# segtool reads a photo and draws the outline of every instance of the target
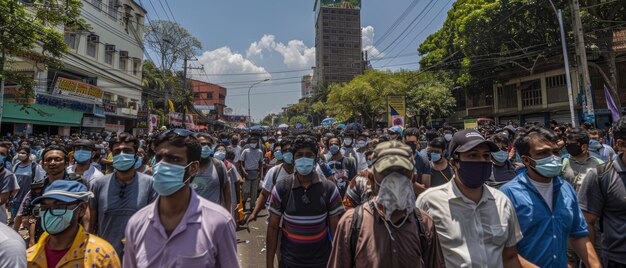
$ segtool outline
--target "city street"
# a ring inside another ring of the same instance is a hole
[[[259,213],[258,220],[250,223],[249,227],[250,233],[248,233],[246,229],[239,229],[237,233],[238,242],[237,253],[241,267],[248,267],[252,268],[259,267],[265,267],[265,255],[266,257],[265,242],[266,228],[265,219],[268,215],[266,210],[264,210]],[[275,264],[277,266],[276,261]]]

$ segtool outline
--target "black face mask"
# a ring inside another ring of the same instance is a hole
[[[568,153],[573,156],[577,156],[583,153],[581,146],[577,144],[568,144],[564,147],[566,147]]]
[[[406,145],[410,146],[412,150],[412,151],[414,155],[417,149],[417,144],[414,142],[406,142]]]

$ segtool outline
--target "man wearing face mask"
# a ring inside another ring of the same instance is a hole
[[[130,218],[133,214],[153,201],[158,196],[152,187],[153,182],[150,176],[136,171],[134,167],[137,160],[136,153],[140,142],[132,135],[128,133],[121,133],[110,140],[109,145],[112,155],[114,172],[103,177],[92,180],[90,187],[95,196],[89,201],[90,215],[90,223],[85,227],[87,231],[98,235],[113,245],[119,256],[123,256],[123,244],[124,232]]]
[[[40,210],[41,226],[45,231],[37,243],[27,250],[28,267],[121,267],[120,260],[113,247],[106,241],[85,231],[80,223],[88,208],[87,201],[94,196],[85,185],[75,181],[58,180],[51,183],[44,191],[43,195],[33,200],[33,204],[40,204]]]
[[[213,155],[214,140],[208,134],[200,133],[196,136],[202,147],[201,153],[200,168],[190,185],[198,195],[208,200],[221,205],[226,209],[230,211],[231,207],[231,194],[230,179],[227,173],[226,167],[223,162],[215,158]]]
[[[492,152],[493,173],[487,181],[487,185],[499,189],[503,185],[514,178],[516,175],[515,171],[515,167],[511,161],[508,157],[509,140],[503,132],[493,135],[490,139],[501,149],[496,152]]]
[[[588,130],[590,140],[589,143],[589,151],[591,152],[602,161],[606,162],[613,159],[616,154],[612,147],[606,144],[600,142],[601,134],[600,130],[594,129],[590,129],[592,130]]]
[[[354,137],[354,132],[350,131],[344,137],[342,146],[341,150],[343,155],[354,160],[357,168],[357,172],[361,172],[367,170],[367,164],[363,154],[359,153],[353,146],[356,143]]]
[[[434,187],[448,183],[453,177],[453,173],[448,161],[444,156],[445,148],[445,140],[442,138],[435,138],[429,143],[428,150],[428,154],[431,161],[430,162],[431,167],[430,172],[429,180],[421,180],[426,188]]]
[[[199,170],[201,155],[201,146],[193,132],[183,129],[175,129],[162,133],[155,142],[156,163],[153,169],[154,188],[159,195],[158,199],[142,209],[132,216],[126,229],[126,240],[123,267],[133,268],[138,267],[239,267],[236,244],[235,224],[229,211],[219,205],[198,196],[189,185]]]
[[[252,212],[257,198],[258,189],[260,177],[263,175],[263,151],[258,148],[259,140],[257,136],[253,136],[248,139],[248,144],[241,154],[240,163],[242,174],[245,178],[242,193],[244,208],[245,211],[245,205],[249,197],[250,199],[250,208],[247,212]]]
[[[374,152],[372,168],[373,176],[369,177],[373,198],[352,210],[348,210],[339,222],[328,267],[445,267],[444,261],[433,221],[425,212],[415,207],[414,202],[416,196],[412,188],[413,160],[413,152],[410,147],[398,141],[391,141],[378,144]]]
[[[8,217],[7,213],[6,204],[8,204],[10,198],[16,194],[20,188],[16,176],[9,169],[5,168],[4,163],[6,163],[5,158],[6,160],[9,150],[9,146],[4,143],[0,145],[0,224],[7,224]]]
[[[515,147],[527,169],[500,189],[511,201],[515,208],[524,237],[518,244],[520,255],[531,262],[541,267],[567,267],[568,263],[567,252],[568,242],[587,267],[600,267],[598,257],[588,237],[587,224],[578,205],[574,188],[559,177],[562,167],[561,159],[558,155],[557,136],[550,130],[532,126],[519,134],[515,143]]]
[[[563,159],[563,164],[562,177],[572,185],[577,190],[580,186],[584,177],[589,170],[594,169],[599,165],[603,163],[603,161],[591,155],[589,151],[590,139],[587,131],[581,128],[575,128],[566,132],[567,141],[565,146],[569,154],[569,157]]]
[[[333,171],[334,176],[332,177],[338,188],[342,199],[348,187],[349,182],[357,175],[357,166],[355,160],[344,156],[340,148],[341,142],[339,138],[331,138],[329,141],[329,160],[327,163]]]
[[[76,164],[70,165],[67,169],[69,176],[74,176],[81,177],[90,182],[97,178],[105,176],[91,164],[92,160],[96,153],[95,149],[95,145],[92,140],[81,139],[76,141],[73,145],[74,152],[73,156],[76,161]]]
[[[270,217],[267,230],[266,255],[266,267],[274,267],[274,257],[277,247],[279,227],[279,223],[282,222],[282,233],[280,245],[280,252],[279,267],[326,267],[331,250],[331,244],[330,237],[333,237],[340,217],[344,210],[339,193],[336,186],[315,171],[315,165],[318,154],[318,148],[314,139],[310,136],[300,135],[294,140],[293,147],[295,173],[277,181],[270,198]]]
[[[420,195],[416,202],[417,206],[427,212],[434,220],[447,266],[452,267],[520,267],[520,260],[526,267],[531,265],[518,258],[516,246],[522,237],[516,214],[510,201],[499,191],[484,184],[491,175],[492,171],[491,153],[500,149],[492,142],[484,139],[482,135],[476,130],[463,130],[454,134],[450,144],[451,159],[449,164],[452,168],[454,175],[449,182],[443,185],[429,189]]]

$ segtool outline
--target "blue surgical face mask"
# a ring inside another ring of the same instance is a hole
[[[602,148],[603,147],[601,143],[597,140],[593,139],[589,141],[589,146],[588,144],[589,149],[594,150],[598,150]]]
[[[121,153],[113,157],[113,164],[112,164],[115,169],[122,172],[127,171],[133,167],[135,163],[135,155],[133,154],[129,154]]]
[[[444,134],[444,139],[448,142],[452,140],[453,135],[449,133],[445,133],[447,134]]]
[[[213,154],[213,150],[210,146],[206,145],[202,147],[201,156],[201,158],[206,158],[210,157],[211,154]]]
[[[502,163],[506,161],[508,158],[508,152],[504,150],[500,150],[500,151],[491,153],[493,158],[496,162]]]
[[[531,166],[534,170],[542,176],[549,178],[557,177],[561,173],[562,167],[562,162],[560,157],[552,155],[542,159],[536,160],[529,157],[531,159],[535,161],[535,167]]]
[[[287,152],[283,154],[283,162],[289,164],[289,165],[293,164],[293,153],[289,152]]]
[[[218,151],[214,153],[214,158],[219,159],[217,160],[221,160],[223,161],[225,159],[226,153],[225,151]]]
[[[433,162],[439,162],[441,159],[441,154],[439,153],[430,153],[430,157]]]
[[[372,166],[372,160],[367,160],[366,163],[367,161],[367,166],[370,167]]]
[[[78,150],[74,152],[74,159],[79,163],[84,163],[90,160],[91,160],[92,153],[91,151],[83,150]]]
[[[312,158],[302,157],[300,158],[295,160],[295,168],[298,173],[302,175],[308,175],[313,171],[314,165],[314,159]]]
[[[509,132],[508,131],[504,131],[503,133],[502,131],[502,135],[506,138],[508,139],[509,137]]]
[[[141,167],[143,159],[143,157],[138,157],[135,164],[134,169],[139,169]]]
[[[337,154],[338,152],[339,154],[340,148],[340,147],[336,145],[331,145],[329,148],[329,152],[333,155]]]
[[[257,143],[251,143],[249,144],[250,148],[254,149],[257,148]]]
[[[154,190],[161,196],[169,196],[175,193],[179,190],[185,186],[186,181],[184,181],[184,178],[187,166],[183,166],[169,163],[161,161],[153,167],[153,179],[154,177],[153,186]]]
[[[273,155],[275,156],[273,157],[279,161],[282,161],[283,159],[283,155],[281,151],[275,151]]]
[[[40,211],[41,222],[41,226],[43,230],[52,235],[58,234],[64,231],[71,225],[74,213],[74,211],[79,207],[77,207],[72,210],[59,209],[49,210],[44,210]]]

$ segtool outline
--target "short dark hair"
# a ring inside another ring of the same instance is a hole
[[[195,135],[195,136],[197,139],[202,138],[204,138],[210,141],[211,144],[215,144],[216,142],[214,138],[210,135],[207,133],[198,133],[196,134]]]
[[[622,116],[619,121],[615,123],[615,125],[613,129],[613,135],[615,140],[620,139],[626,141],[626,116]]]
[[[404,132],[404,136],[405,138],[409,136],[414,136],[419,138],[420,137],[420,133],[418,129],[413,127],[411,128],[407,128]]]
[[[568,141],[575,141],[582,145],[587,144],[589,144],[590,138],[589,133],[584,129],[580,127],[576,127],[571,129],[567,131],[566,136]]]
[[[490,140],[499,145],[499,144],[506,143],[504,144],[509,144],[510,140],[506,136],[501,133],[503,132],[500,132],[495,134],[490,137]]]
[[[30,154],[31,152],[31,147],[28,145],[22,145],[22,147],[21,145],[17,151],[18,152],[23,150],[26,151],[27,154]]]
[[[55,144],[50,144],[52,145],[48,145],[43,151],[41,155],[42,159],[46,157],[45,156],[48,152],[53,151],[60,151],[64,154],[64,158],[65,162],[67,162],[69,161],[69,157],[67,152],[64,146],[59,145]]]
[[[134,148],[135,152],[137,152],[139,146],[139,142],[137,138],[131,134],[126,132],[124,132],[116,136],[112,137],[110,141],[109,142],[109,150],[113,151],[114,146],[120,143],[132,143]]]
[[[3,147],[7,149],[7,150],[11,150],[10,149],[12,145],[13,144],[9,141],[4,141],[0,143],[0,147]]]
[[[225,158],[226,160],[233,161],[235,157],[235,155],[234,150],[230,149],[232,148],[226,147],[226,151]]]
[[[438,137],[429,142],[428,146],[432,148],[436,148],[440,149],[445,150],[446,146],[446,143],[444,139],[439,137]]]
[[[543,141],[547,141],[551,143],[557,143],[558,139],[557,135],[551,130],[536,126],[532,125],[520,131],[514,143],[514,147],[521,157],[524,155],[529,156],[531,147],[530,146],[531,141],[539,140]]]
[[[167,131],[162,134],[156,139],[155,144],[155,148],[166,142],[176,147],[186,147],[187,151],[187,162],[190,163],[194,161],[201,161],[201,146],[198,140],[194,135],[182,136],[176,133],[176,131]]]
[[[317,145],[315,141],[311,136],[305,135],[301,135],[297,136],[293,143],[292,148],[293,146],[292,150],[294,154],[299,150],[307,148],[311,149],[315,154],[317,157],[318,153],[318,149]]]

